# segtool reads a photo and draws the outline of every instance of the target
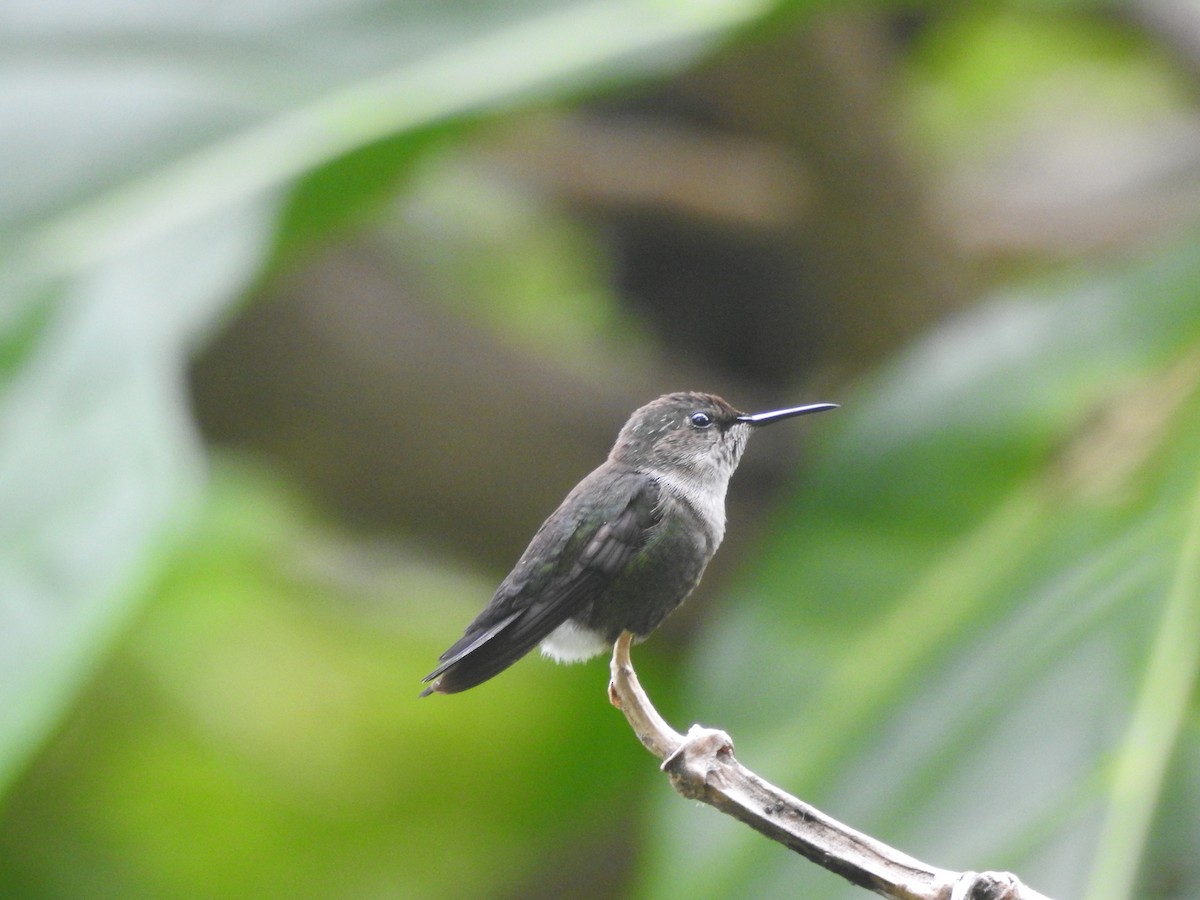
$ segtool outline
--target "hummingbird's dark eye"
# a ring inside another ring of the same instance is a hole
[[[710,427],[713,423],[712,418],[707,414],[701,411],[697,411],[690,414],[689,418],[689,422],[691,426],[698,429],[702,429]]]

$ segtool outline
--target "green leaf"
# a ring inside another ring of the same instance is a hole
[[[158,241],[144,252],[112,261],[88,278],[71,281],[48,295],[16,299],[6,343],[17,363],[5,369],[0,380],[0,565],[0,782],[6,781],[60,713],[108,639],[124,620],[155,553],[169,546],[200,483],[202,460],[188,415],[183,369],[189,347],[255,271],[265,237],[263,221],[244,215],[203,222]]]
[[[1115,759],[1108,807],[1087,897],[1095,900],[1132,896],[1159,803],[1163,797],[1168,768],[1189,719],[1189,700],[1193,696],[1200,672],[1200,483],[1198,480],[1189,505],[1180,510],[1182,531],[1177,558],[1171,563],[1171,579],[1131,718]]]

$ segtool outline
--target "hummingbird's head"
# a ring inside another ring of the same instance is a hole
[[[833,408],[835,404],[820,404],[752,415],[741,412],[716,395],[696,392],[679,392],[665,395],[635,411],[621,431],[610,455],[610,459],[645,469],[684,475],[694,479],[727,481],[739,462],[750,434],[756,427],[796,415]]]
[[[728,478],[739,461],[750,433],[750,425],[739,420],[741,413],[719,397],[707,393],[685,392],[668,394],[636,410],[620,432],[609,458],[641,468],[698,477],[712,476]]]

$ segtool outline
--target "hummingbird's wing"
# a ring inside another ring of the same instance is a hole
[[[651,531],[661,518],[658,483],[651,476],[631,470],[614,475],[610,467],[604,474],[604,485],[597,485],[599,471],[585,478],[542,526],[484,611],[468,626],[462,638],[440,656],[441,664],[423,680],[439,679],[421,694],[459,692],[485,681],[517,661],[564,622],[599,597],[645,545]]]

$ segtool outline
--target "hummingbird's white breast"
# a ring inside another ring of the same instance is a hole
[[[610,647],[603,635],[594,630],[581,626],[572,620],[566,620],[541,642],[541,651],[543,655],[560,663],[570,663],[583,661],[608,651]]]

